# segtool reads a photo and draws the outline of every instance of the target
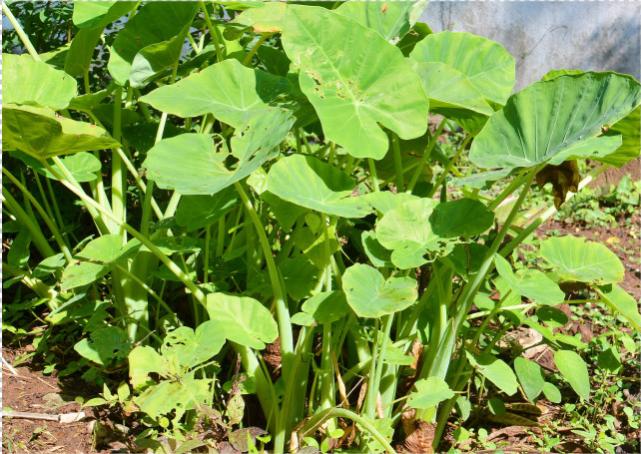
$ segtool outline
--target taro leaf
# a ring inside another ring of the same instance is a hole
[[[560,403],[562,398],[561,394],[559,390],[556,386],[549,382],[545,382],[543,388],[543,392],[545,396],[550,402],[555,403]]]
[[[361,243],[365,253],[372,264],[377,268],[386,267],[392,267],[390,251],[384,248],[376,238],[375,232],[371,231],[364,231],[361,236]]]
[[[108,273],[109,269],[105,265],[87,262],[71,262],[64,270],[61,277],[61,287],[63,291],[88,285],[99,279]]]
[[[462,76],[470,82],[479,94],[485,99],[498,104],[504,104],[511,92],[515,82],[515,61],[509,52],[500,44],[483,37],[464,32],[457,32],[446,31],[431,34],[417,44],[411,54],[412,59],[419,62],[437,62],[445,64],[462,74]],[[459,85],[459,78],[454,81]]]
[[[77,93],[77,84],[73,77],[44,62],[35,60],[29,55],[2,54],[2,80],[3,106],[9,104],[28,105],[46,107],[56,110],[60,110],[66,108]]]
[[[415,382],[416,391],[409,394],[408,399],[408,406],[412,408],[424,410],[434,406],[441,402],[452,398],[455,394],[443,379],[436,377],[429,377],[429,378],[419,380]]]
[[[388,211],[376,225],[376,238],[382,246],[392,251],[391,258],[392,263],[403,270],[417,267],[429,261],[424,257],[427,252],[438,253],[446,251],[454,244],[433,233],[430,225],[429,218],[434,208],[439,202],[426,198],[410,201]]]
[[[181,377],[181,381],[163,381],[157,385],[149,387],[140,395],[134,398],[134,403],[139,407],[141,411],[153,418],[157,418],[175,410],[177,414],[181,414],[187,410],[194,409],[197,405],[206,403],[211,392],[211,379],[195,379],[191,373],[189,376]]]
[[[445,63],[417,61],[415,60],[414,66],[416,71],[420,76],[423,82],[425,90],[430,100],[430,107],[433,112],[441,114],[458,122],[467,130],[472,133],[477,133],[485,122],[487,117],[495,112],[470,80],[464,74]],[[412,56],[420,55],[420,52],[415,51]]]
[[[606,134],[611,135],[622,134],[622,143],[621,147],[611,154],[599,159],[600,161],[617,166],[622,166],[628,162],[639,157],[641,152],[641,108],[637,107],[636,109],[613,125]]]
[[[399,206],[412,201],[418,200],[418,197],[407,193],[395,193],[388,191],[376,191],[378,192],[373,192],[366,195],[367,202],[380,213],[385,214],[389,211]]]
[[[517,376],[521,384],[526,396],[529,401],[534,402],[535,400],[543,390],[545,383],[541,368],[537,363],[523,357],[519,357],[514,360],[514,368]]]
[[[17,268],[22,268],[28,265],[30,254],[30,247],[32,240],[32,236],[29,230],[24,229],[20,231],[12,241],[7,256],[7,262],[11,265]]]
[[[561,374],[579,396],[583,400],[588,400],[590,392],[590,380],[588,371],[585,361],[576,353],[569,350],[560,350],[555,352],[554,357],[554,361]]]
[[[27,106],[3,105],[2,125],[3,135],[3,146],[5,150],[18,149],[38,159],[43,159],[59,155],[76,153],[82,151],[97,150],[111,148],[119,146],[118,142],[111,138],[105,130],[92,124],[59,117],[50,109]]]
[[[83,76],[90,68],[92,58],[103,31],[102,27],[80,29],[73,39],[66,56],[64,67],[65,72],[75,77]],[[89,2],[77,2],[76,5],[84,3]]]
[[[641,332],[641,316],[639,313],[639,306],[637,301],[629,294],[618,285],[613,285],[610,291],[600,293],[601,299],[607,304],[616,312],[625,318],[633,327],[636,331]]]
[[[278,336],[278,327],[270,311],[255,299],[247,297],[240,297],[218,293],[207,294],[207,309],[211,320],[215,322],[223,335],[230,341],[256,349],[263,349],[266,343],[272,343]]]
[[[224,334],[217,321],[209,320],[199,324],[195,331],[188,327],[179,327],[167,334],[162,345],[161,350],[166,369],[163,373],[165,375],[183,375],[192,368],[210,359],[220,351],[225,342]]]
[[[60,159],[66,168],[78,182],[88,182],[96,180],[100,174],[101,166],[100,160],[92,154],[87,152],[80,152],[73,155]],[[40,168],[43,174],[52,179],[57,179],[43,165],[36,161]],[[60,173],[63,173],[56,163],[52,166]]]
[[[497,271],[514,293],[524,296],[538,304],[553,306],[563,303],[565,295],[558,285],[543,273],[537,270],[527,270],[514,274],[510,265],[507,260],[497,253],[495,256],[495,263]]]
[[[160,375],[164,374],[166,370],[163,363],[163,359],[158,352],[149,346],[137,346],[128,354],[129,368],[129,375],[132,386],[136,389],[148,381],[150,373],[156,373]]]
[[[78,1],[74,3],[74,7],[72,19],[75,26],[81,29],[90,28],[103,27],[121,17],[130,11],[136,6],[137,2],[133,1]]]
[[[602,136],[602,127],[611,125],[627,115],[641,103],[641,85],[631,77],[613,73],[597,73],[591,72],[580,75],[566,75],[547,81],[535,83],[510,98],[504,108],[492,116],[473,142],[470,152],[470,160],[479,167],[511,169],[519,167],[531,167],[546,163],[556,165],[568,160],[580,158],[598,158],[606,156],[621,146],[621,136]]]
[[[267,176],[267,187],[269,192],[288,202],[327,214],[348,218],[357,218],[366,216],[371,210],[368,204],[364,198],[351,196],[355,186],[353,179],[335,167],[310,156],[294,155],[280,159],[272,166]]]
[[[74,345],[74,350],[83,357],[103,366],[110,364],[114,360],[118,361],[125,358],[130,350],[130,345],[126,333],[120,328],[109,326],[97,330],[92,332],[89,339],[85,338]]]
[[[404,36],[416,22],[428,4],[427,0],[411,1],[403,1],[349,0],[338,7],[335,11],[339,14],[348,18],[364,26],[376,31],[385,39],[392,42],[396,41]]]
[[[579,75],[584,73],[586,71],[575,69],[557,69],[555,70],[551,70],[546,73],[541,79],[543,81],[551,80],[564,75]]]
[[[359,317],[370,318],[375,318],[401,311],[414,304],[418,296],[416,280],[409,277],[392,277],[385,280],[381,273],[371,266],[362,264],[355,264],[345,270],[342,281],[347,302],[352,309]]]
[[[441,203],[435,206],[429,220],[432,229],[435,234],[444,238],[459,237],[459,236],[470,237],[481,234],[492,226],[494,219],[494,214],[482,203],[476,200],[467,198]]]
[[[274,110],[268,115],[257,117],[249,122],[243,130],[237,130],[231,141],[233,156],[239,160],[232,171],[224,165],[228,154],[215,150],[209,135],[190,133],[159,141],[148,153],[144,165],[148,171],[148,177],[156,182],[158,186],[164,189],[172,189],[184,195],[212,195],[248,176],[265,162],[276,156],[277,147],[287,134],[294,119],[283,111]]]
[[[307,209],[286,201],[275,195],[266,191],[261,194],[261,197],[269,206],[279,224],[280,228],[286,231],[290,231],[294,225],[296,221],[302,214],[307,212]]]
[[[334,291],[330,292],[322,292],[315,295],[310,298],[303,303],[302,308],[303,312],[310,315],[317,323],[322,324],[331,323],[341,319],[349,313],[349,307],[344,293],[340,291]]]
[[[464,276],[476,273],[480,269],[489,249],[486,246],[471,242],[467,243],[457,244],[447,258],[449,258],[454,266],[455,271],[459,274]]]
[[[128,20],[123,29],[119,31],[111,48],[108,69],[113,78],[119,85],[123,85],[128,81],[135,87],[143,86],[148,78],[158,72],[175,64],[180,55],[184,41],[198,6],[197,2],[151,2],[143,5],[135,16]]]
[[[81,251],[76,254],[81,259],[104,263],[112,263],[135,251],[139,244],[135,239],[123,247],[122,240],[120,236],[116,234],[110,234],[101,236],[87,243]]]
[[[388,136],[381,126],[391,130],[404,140],[421,136],[427,129],[428,101],[419,78],[401,52],[373,30],[366,28],[352,20],[324,8],[273,2],[245,12],[236,20],[253,26],[257,30],[282,31],[283,48],[294,64],[300,68],[299,77],[301,89],[315,108],[322,125],[326,138],[340,145],[350,154],[359,158],[382,159],[388,150]],[[346,43],[351,51],[346,55]],[[349,56],[356,55],[357,59]]]
[[[234,188],[225,188],[214,196],[204,195],[194,195],[181,197],[175,216],[177,224],[186,228],[187,231],[193,231],[211,225],[220,219],[232,208],[238,203],[238,197]]]
[[[511,396],[517,392],[518,386],[517,380],[515,375],[511,368],[502,360],[496,358],[489,354],[484,354],[480,356],[476,356],[466,351],[467,357],[472,366],[482,375],[505,393]]]
[[[541,255],[552,267],[559,278],[563,281],[570,281],[603,284],[617,283],[624,279],[624,268],[617,256],[604,245],[596,242],[588,241],[583,237],[565,236],[556,238],[549,238],[542,242],[540,250]]]
[[[146,102],[158,110],[185,118],[211,113],[219,120],[235,128],[240,128],[253,118],[267,113],[275,108],[268,104],[276,102],[291,90],[287,79],[257,70],[247,68],[234,58],[215,64],[176,83],[159,88],[142,97],[141,101]]]
[[[288,257],[280,261],[278,265],[281,272],[282,276],[287,292],[293,299],[298,301],[310,296],[317,285],[320,279],[323,275],[310,259],[303,255],[299,255],[293,258]]]

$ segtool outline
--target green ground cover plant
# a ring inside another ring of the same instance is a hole
[[[621,166],[638,156],[640,85],[633,77],[612,72],[555,71],[515,94],[515,60],[500,44],[465,32],[434,32],[417,20],[427,2],[343,2],[316,4],[241,2],[74,2],[72,19],[75,33],[69,44],[42,53],[5,3],[2,7],[26,53],[3,53],[3,332],[17,338],[30,338],[48,373],[78,374],[104,391],[84,404],[120,408],[139,422],[136,443],[159,452],[186,452],[211,443],[197,433],[216,431],[241,451],[296,451],[308,447],[324,451],[390,452],[424,423],[434,430],[424,449],[439,449],[449,421],[464,431],[469,416],[482,414],[497,424],[536,425],[537,399],[582,406],[608,390],[593,389],[585,356],[593,346],[560,329],[569,317],[557,308],[571,300],[565,290],[569,284],[582,288],[582,303],[606,308],[626,329],[628,352],[641,325],[637,301],[622,288],[624,265],[606,246],[573,235],[542,240],[533,266],[518,262],[518,248],[556,208],[534,217],[525,208],[534,184],[552,183],[557,206],[580,188],[577,161],[589,160],[599,166]],[[552,351],[557,373],[542,368],[517,345],[507,347],[502,337],[521,326],[537,332]],[[622,442],[614,432],[604,444],[613,448]],[[618,370],[604,359],[596,369]],[[582,419],[586,437],[596,436]]]

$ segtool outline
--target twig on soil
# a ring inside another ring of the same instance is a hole
[[[2,418],[13,418],[27,419],[40,420],[46,420],[53,421],[65,424],[77,422],[86,417],[85,411],[62,414],[49,414],[29,412],[11,411],[3,411]]]
[[[2,362],[3,368],[6,368],[12,375],[20,377],[18,376],[20,376],[15,368],[2,356]]]

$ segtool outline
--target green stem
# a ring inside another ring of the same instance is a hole
[[[372,184],[374,192],[379,192],[380,190],[379,186],[379,182],[376,169],[374,160],[370,158],[367,159],[370,172],[370,176],[372,180]]]
[[[216,53],[218,62],[221,62],[224,58],[220,42],[222,41],[222,37],[218,29],[212,23],[206,5],[203,0],[199,0],[199,5],[203,12],[206,24],[208,28],[211,38],[214,43]]]
[[[26,227],[31,234],[34,243],[43,257],[48,257],[54,255],[55,253],[44,236],[40,227],[25,211],[4,186],[3,185],[2,192],[4,204],[15,217],[18,222]]]
[[[10,10],[4,1],[2,3],[2,10],[5,15],[13,27],[28,52],[34,59],[39,61],[41,59],[33,45],[20,24]]]
[[[251,64],[253,58],[262,44],[273,35],[270,33],[262,33],[261,36],[252,48],[247,54],[243,60],[243,65],[248,66]]]
[[[446,120],[444,118],[437,128],[434,134],[431,136],[425,151],[422,158],[419,163],[408,185],[407,189],[411,192],[414,188],[425,166],[429,160],[432,152],[435,147],[439,137],[444,129]]]
[[[117,153],[112,155],[111,193],[111,206],[114,217],[121,223],[126,222],[126,193],[124,187],[125,171],[124,173],[120,155]],[[112,135],[116,141],[121,141],[122,109],[122,88],[115,89],[114,96],[113,125]],[[126,236],[122,230],[121,232],[123,244],[126,242]]]
[[[394,163],[397,189],[397,192],[403,192],[405,187],[403,167],[402,158],[400,148],[399,138],[396,134],[392,134],[392,146]]]

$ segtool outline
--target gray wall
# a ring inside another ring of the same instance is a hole
[[[514,56],[517,64],[517,90],[543,76],[548,70],[564,68],[591,70],[611,70],[632,74],[639,80],[641,73],[641,1],[571,2],[520,2],[436,1],[432,0],[421,18],[435,31],[449,30],[466,31],[487,37],[500,43]]]

